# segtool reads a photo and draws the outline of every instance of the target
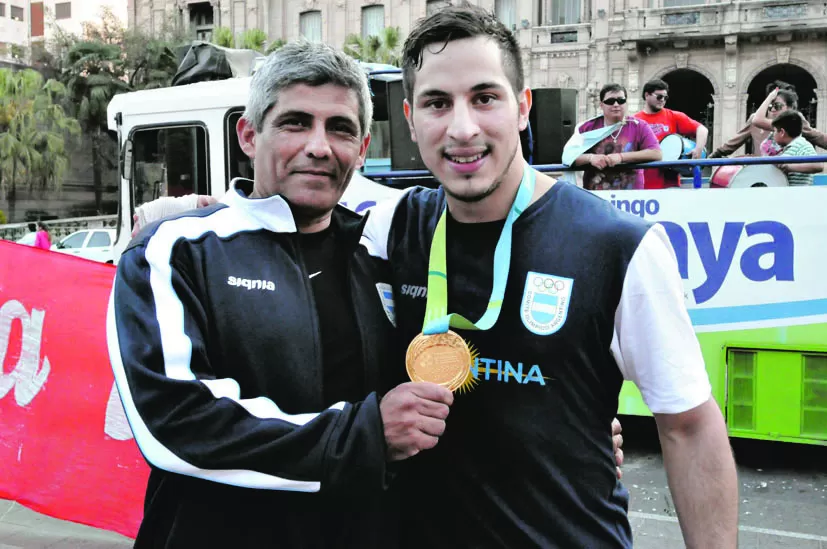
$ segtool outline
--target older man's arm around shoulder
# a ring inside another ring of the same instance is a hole
[[[738,492],[735,465],[722,415],[711,393],[711,388],[701,352],[684,303],[683,289],[674,253],[662,226],[653,225],[643,237],[629,262],[615,319],[615,334],[612,350],[625,378],[635,382],[656,419],[669,483],[686,545],[690,549],[735,549],[737,544]]]

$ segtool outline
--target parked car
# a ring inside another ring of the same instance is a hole
[[[116,231],[113,229],[103,229],[97,228],[77,231],[65,237],[55,244],[53,244],[51,249],[58,252],[76,256],[95,261],[106,263],[114,263],[113,246],[116,236]]]

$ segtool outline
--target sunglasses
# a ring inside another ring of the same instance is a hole
[[[653,94],[655,98],[659,101],[665,101],[669,98],[668,94]]]
[[[611,106],[616,104],[621,105],[625,104],[627,100],[624,98],[618,98],[614,97],[616,98],[610,98],[603,100],[603,103],[607,105]]]
[[[785,104],[777,103],[772,103],[769,107],[770,112],[771,111],[779,111],[786,107],[786,105]]]

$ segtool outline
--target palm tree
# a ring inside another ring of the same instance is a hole
[[[171,81],[177,70],[178,65],[172,44],[164,40],[136,34],[127,37],[125,44],[127,72],[129,76],[128,81],[129,88],[133,90],[162,88],[170,85]]]
[[[102,154],[103,141],[106,137],[108,103],[114,95],[130,90],[125,74],[121,49],[118,45],[89,41],[82,41],[74,44],[67,52],[67,60],[63,75],[75,110],[73,114],[83,127],[85,133],[90,136],[92,144],[90,151],[92,157],[93,179],[96,207],[97,211],[102,211],[102,163],[107,160]]]
[[[212,37],[212,43],[222,47],[231,48],[235,47],[235,42],[232,30],[226,27],[218,27],[214,29]]]
[[[285,45],[286,45],[286,41],[278,37],[277,39],[270,43],[265,52],[266,56],[280,49]]]
[[[66,98],[66,90],[58,81],[50,80],[45,82],[40,74],[32,70],[14,72],[8,69],[0,69],[0,188],[7,193],[10,209],[10,217],[14,220],[14,207],[18,183],[27,183],[31,189],[36,185],[45,188],[50,185],[59,188],[68,165],[68,153],[65,147],[66,137],[81,133],[77,121],[67,116],[60,103]]]
[[[357,34],[347,35],[343,50],[352,57],[363,62],[388,64],[399,67],[401,63],[401,51],[402,41],[400,27],[385,27],[379,35],[372,35],[364,38]]]
[[[265,44],[268,36],[260,29],[254,28],[243,32],[239,38],[239,47],[245,49],[250,49],[259,52],[263,52],[265,49]]]

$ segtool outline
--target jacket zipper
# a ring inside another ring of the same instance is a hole
[[[304,262],[303,255],[299,241],[299,233],[294,233],[292,237],[298,265],[302,276],[305,292],[308,297],[309,309],[312,326],[312,333],[314,341],[312,346],[314,357],[313,363],[315,367],[315,371],[320,373],[318,387],[320,390],[317,396],[318,400],[317,405],[322,406],[324,402],[324,366],[320,351],[322,347],[320,324],[317,309],[315,303],[315,297],[307,270]]]

